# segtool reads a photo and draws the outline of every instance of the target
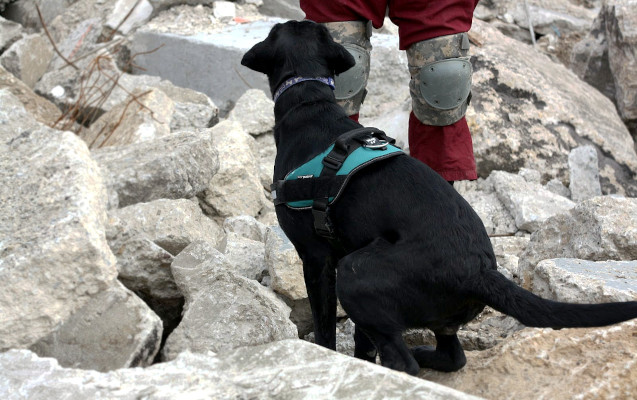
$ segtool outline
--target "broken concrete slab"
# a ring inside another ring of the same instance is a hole
[[[10,72],[25,83],[28,87],[33,88],[38,80],[43,76],[47,69],[48,64],[53,57],[54,53],[52,45],[44,35],[36,34],[26,36],[12,44],[0,57],[0,63]]]
[[[162,199],[150,202],[134,204],[120,209],[110,211],[106,234],[110,245],[118,259],[119,278],[131,290],[159,299],[172,299],[181,297],[181,293],[175,285],[170,269],[170,264],[179,253],[194,241],[203,240],[215,246],[221,242],[225,235],[221,228],[212,220],[204,215],[196,202],[183,199],[172,200]]]
[[[572,200],[576,202],[582,201],[594,197],[602,195],[601,187],[599,179],[599,172],[597,150],[592,146],[581,146],[571,150],[568,158],[570,177],[570,181],[569,188]]]
[[[113,146],[120,146],[149,141],[170,135],[171,120],[175,109],[174,102],[162,91],[158,89],[151,89],[137,88],[131,92],[132,97],[128,100],[119,104],[104,114],[87,129],[82,131],[80,135],[91,149]]]
[[[290,308],[270,290],[257,282],[235,274],[232,266],[229,267],[224,255],[209,249],[199,250],[201,244],[195,242],[193,255],[188,247],[174,259],[171,268],[175,281],[186,299],[182,320],[178,327],[170,334],[162,351],[162,355],[165,360],[173,359],[182,351],[204,352],[211,351],[223,353],[238,347],[251,346],[298,337],[296,326],[289,320]]]
[[[256,155],[257,150],[255,140],[252,136],[245,132],[239,122],[227,120],[211,128],[208,132],[212,138],[219,157],[219,169],[210,182],[202,200],[206,207],[211,209],[211,214],[225,218],[231,216],[245,215],[256,216],[267,202],[262,185],[260,181]]]
[[[479,398],[436,384],[331,351],[298,339],[293,339],[252,347],[241,348],[222,354],[196,354],[185,352],[172,361],[145,368],[119,370],[106,373],[61,368],[53,359],[42,359],[27,350],[14,350],[0,354],[0,394],[1,398],[11,399],[16,392],[31,400],[50,400],[53,396],[57,398],[97,398],[122,399],[145,398],[152,400],[171,398],[261,398],[265,396],[273,400],[297,400],[323,398],[327,392],[333,400],[378,399],[394,398],[443,400],[478,400]]]
[[[51,102],[35,93],[23,82],[0,66],[0,88],[7,90],[21,102],[30,117],[47,126],[53,126],[61,116],[60,110]]]
[[[541,297],[558,301],[578,303],[594,303],[628,301],[637,301],[637,261],[592,261],[564,258],[558,258],[540,261],[529,277],[528,285],[533,292]]]
[[[629,398],[637,391],[637,370],[635,364],[637,321],[633,320],[620,324],[598,328],[552,330],[548,329],[523,329],[497,346],[483,351],[467,352],[467,365],[459,372],[447,373],[422,369],[419,377],[479,396],[484,396],[490,399],[508,399],[524,400],[574,398],[596,399]]]
[[[216,33],[201,34],[188,36],[150,31],[142,29],[136,32],[131,39],[131,54],[140,53],[135,59],[136,64],[145,69],[144,73],[161,77],[170,80],[173,84],[202,92],[209,96],[224,112],[228,112],[243,93],[251,88],[258,88],[269,94],[269,88],[265,75],[241,66],[240,61],[244,53],[257,43],[265,38],[274,24],[283,20],[274,19],[266,21],[260,21],[228,27]],[[162,45],[160,49],[148,54],[140,54],[157,48]],[[215,74],[205,73],[214,70]]]
[[[229,114],[228,119],[239,121],[246,132],[254,136],[258,136],[265,133],[273,131],[275,122],[274,117],[274,102],[262,90],[254,89],[248,89],[238,100],[235,106]]]
[[[575,206],[575,203],[546,189],[538,183],[531,183],[526,181],[522,176],[502,171],[495,171],[486,179],[485,183],[493,186],[498,198],[510,212],[514,219],[518,229],[533,232],[539,229],[544,221],[554,215],[567,211]]]
[[[520,259],[519,265],[521,276],[525,282],[540,261],[555,258],[574,258],[592,261],[602,261],[609,260],[626,261],[637,260],[637,199],[614,196],[599,196],[579,203],[569,211],[554,216],[545,221],[541,228],[532,235],[530,241]]]
[[[174,103],[174,110],[170,124],[170,128],[171,132],[175,132],[185,130],[199,131],[215,125],[220,120],[218,119],[219,109],[209,97],[203,93],[191,89],[178,87],[174,85],[168,80],[164,80],[153,86],[158,88],[168,96]]]
[[[6,89],[0,89],[0,182],[0,245],[0,280],[4,284],[0,294],[0,350],[30,346],[53,331],[61,323],[87,303],[97,294],[109,288],[116,277],[115,257],[108,246],[104,233],[106,218],[106,191],[99,168],[92,159],[86,145],[71,132],[61,132],[44,126],[29,117],[21,102]],[[20,127],[12,128],[12,120],[20,121]]]
[[[23,27],[19,24],[10,20],[5,19],[0,15],[0,54],[10,46],[21,38],[24,34]]]
[[[113,146],[95,150],[91,153],[102,169],[111,200],[110,208],[122,207],[137,203],[163,199],[192,198],[205,191],[219,167],[218,155],[214,147],[209,133],[180,132],[155,140],[142,142],[125,146]]]
[[[111,288],[97,295],[53,332],[29,348],[41,357],[54,357],[63,367],[67,367],[96,370],[104,372],[122,368],[143,367],[151,365],[160,345],[162,334],[162,323],[158,316],[139,298],[119,282],[115,282]]]
[[[125,35],[129,34],[132,30],[141,26],[149,20],[154,10],[152,4],[147,0],[118,0],[106,21],[105,26],[109,31],[115,31],[120,34]]]
[[[305,285],[303,270],[303,265],[295,249],[281,228],[277,226],[269,226],[266,232],[265,243],[266,246],[265,255],[266,262],[271,280],[270,284],[274,291],[291,300],[301,300],[308,297]]]

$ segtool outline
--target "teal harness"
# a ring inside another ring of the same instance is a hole
[[[285,179],[273,183],[271,187],[273,200],[275,205],[284,204],[291,209],[312,209],[314,217],[314,226],[317,233],[323,237],[333,238],[333,227],[328,217],[329,206],[339,198],[349,180],[356,172],[373,163],[399,155],[405,154],[401,149],[393,145],[395,140],[386,136],[384,132],[374,128],[363,127],[348,132],[342,135],[324,151],[286,175]]]

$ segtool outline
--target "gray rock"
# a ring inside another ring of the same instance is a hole
[[[34,34],[26,36],[12,44],[0,57],[0,63],[9,71],[31,88],[33,88],[38,80],[43,76],[47,69],[47,67],[54,54],[53,49],[51,44],[45,36],[38,34]]]
[[[132,75],[121,71],[115,58],[103,44],[96,46],[89,46],[85,49],[86,56],[73,63],[79,68],[77,70],[71,67],[61,67],[46,73],[37,83],[34,90],[39,94],[54,103],[60,108],[74,114],[73,117],[86,125],[91,125],[106,112],[121,104],[135,104],[132,92],[136,89],[147,91],[158,87],[161,83],[161,78],[147,75]],[[170,120],[172,113],[172,109],[167,115],[161,114],[158,119]],[[117,41],[112,40],[110,46],[114,46]],[[92,21],[92,26],[97,25],[97,21]],[[158,113],[166,112],[158,109]],[[88,28],[90,33],[93,29]]]
[[[209,132],[197,133],[180,132],[160,139],[119,147],[110,147],[94,150],[92,154],[104,172],[109,191],[117,194],[120,207],[142,202],[164,199],[193,198],[203,192],[208,186],[219,168],[217,152],[214,148]]]
[[[583,7],[578,7],[567,1],[538,1],[538,5],[530,5],[529,10],[535,33],[536,32],[543,35],[552,34],[557,31],[561,35],[566,35],[572,32],[586,32],[595,16],[594,11]],[[516,23],[523,28],[528,29],[529,23],[529,19],[523,2],[515,2],[516,8],[511,11]]]
[[[5,8],[7,4],[9,4],[16,0],[0,0],[0,12],[4,11],[4,7]]]
[[[131,99],[119,104],[104,114],[91,125],[89,129],[83,131],[81,137],[91,149],[113,146],[121,146],[148,141],[170,135],[171,118],[174,111],[174,102],[160,90],[156,89],[146,90],[139,88],[131,92],[135,99]]]
[[[263,187],[266,191],[266,194],[270,200],[270,186],[273,180],[274,166],[277,151],[273,133],[257,136],[255,139],[257,146],[257,152],[258,164],[260,175],[260,180]]]
[[[142,367],[150,365],[159,349],[162,333],[162,323],[158,316],[140,299],[117,281],[111,288],[97,295],[53,332],[29,348],[41,357],[53,357],[64,367],[96,370],[104,372],[121,368]]]
[[[522,177],[527,182],[533,184],[540,184],[541,182],[541,174],[539,171],[532,169],[526,168],[522,168],[518,171],[518,175]]]
[[[573,46],[568,65],[580,78],[594,87],[614,102],[616,89],[608,58],[608,44],[606,36],[606,14],[601,12],[594,21],[587,35]]]
[[[131,290],[149,297],[160,299],[176,299],[182,296],[174,281],[170,268],[173,258],[194,241],[204,240],[214,246],[218,245],[223,238],[224,234],[220,227],[212,220],[204,215],[196,203],[189,200],[182,199],[178,200],[157,200],[147,203],[141,203],[110,211],[107,229],[107,239],[118,260],[119,279]]]
[[[518,231],[515,221],[510,212],[499,199],[492,186],[480,179],[476,182],[457,182],[454,186],[456,189],[472,207],[481,219],[488,234],[493,235],[511,235]]]
[[[264,242],[267,227],[255,219],[254,217],[244,215],[242,216],[230,217],[225,220],[223,224],[223,227],[226,233],[235,233],[243,237],[251,240]]]
[[[87,67],[90,58],[82,62],[78,62],[78,59],[89,55],[90,52],[94,52],[97,48],[101,47],[105,44],[98,44],[101,34],[100,26],[102,22],[102,17],[95,17],[83,21],[75,27],[72,31],[56,44],[58,51],[68,60],[73,62],[78,66]],[[52,71],[60,69],[67,66],[67,62],[56,52],[49,65],[48,71]]]
[[[199,5],[212,6],[216,0],[149,0],[154,9],[153,16],[160,12],[173,7],[186,4],[187,5]]]
[[[175,108],[170,125],[171,131],[192,130],[201,130],[215,125],[218,121],[219,110],[209,97],[203,93],[191,89],[181,88],[173,84],[165,79],[156,86],[169,97],[174,103]]]
[[[569,164],[570,178],[569,188],[572,200],[576,202],[584,200],[601,195],[601,187],[599,181],[599,176],[598,159],[596,149],[592,146],[581,146],[571,150],[568,160]]]
[[[544,185],[545,188],[550,191],[556,194],[566,198],[571,198],[571,193],[570,191],[559,179],[553,178]]]
[[[236,274],[251,279],[260,281],[263,276],[268,270],[265,260],[265,247],[263,241],[257,241],[246,238],[234,233],[227,234],[227,242],[225,248],[224,253],[229,263],[233,266],[232,271]]]
[[[514,218],[517,228],[529,232],[534,232],[539,229],[543,222],[550,217],[561,212],[567,211],[575,205],[572,201],[547,190],[537,183],[529,183],[521,175],[516,175],[501,171],[495,171],[487,178],[486,183],[493,185],[499,199],[509,211]]]
[[[6,399],[49,400],[52,396],[58,398],[132,399],[144,397],[150,400],[181,397],[214,399],[243,398],[290,400],[317,398],[329,393],[331,399],[392,398],[425,398],[435,400],[469,400],[477,398],[431,382],[395,372],[373,364],[342,355],[301,340],[296,339],[277,342],[256,347],[242,348],[219,355],[183,353],[173,361],[159,364],[143,369],[139,368],[113,371],[108,373],[60,368],[54,359],[41,359],[26,350],[14,350],[0,354],[0,395]]]
[[[630,0],[610,0],[605,2],[600,13],[605,13],[606,31],[608,46],[608,52],[610,68],[613,73],[616,91],[615,96],[617,106],[621,116],[626,121],[637,122],[637,69],[633,66],[637,65],[637,55],[634,49],[637,45],[637,4]]]
[[[542,171],[542,183],[556,177],[564,182],[568,181],[567,159],[571,149],[585,143],[595,145],[604,156],[600,158],[600,177],[603,193],[637,194],[637,184],[632,177],[637,173],[637,157],[630,134],[616,112],[614,105],[605,97],[580,80],[575,74],[536,51],[531,47],[506,37],[483,22],[476,20],[473,25],[472,35],[482,42],[482,46],[473,46],[471,52],[474,66],[472,107],[467,111],[467,120],[472,133],[479,176],[486,177],[494,170],[514,172],[524,167]]]
[[[274,126],[274,102],[262,90],[256,89],[250,89],[243,94],[238,100],[235,106],[228,116],[228,119],[240,122],[246,132],[252,135],[257,136],[273,130]]]
[[[295,325],[288,319],[290,310],[272,291],[255,281],[237,275],[229,268],[224,256],[218,252],[210,257],[206,254],[200,258],[198,250],[194,257],[186,248],[173,262],[171,267],[175,280],[186,300],[182,320],[178,327],[170,334],[162,351],[162,355],[165,360],[174,359],[181,351],[204,352],[211,351],[223,353],[238,347],[253,346],[280,340],[299,337]]]
[[[314,330],[314,323],[310,305],[308,297],[297,300],[293,300],[283,297],[287,305],[291,308],[290,319],[296,326],[299,334],[299,337],[307,339],[307,335],[311,334]],[[261,282],[263,285],[265,281],[270,279],[269,275]],[[271,283],[268,283],[267,287],[271,287]]]
[[[242,94],[250,88],[258,88],[269,94],[269,88],[265,75],[240,66],[240,60],[245,52],[259,41],[264,39],[273,25],[283,20],[273,20],[230,26],[216,33],[188,36],[144,30],[139,30],[131,39],[131,54],[140,53],[135,59],[135,64],[145,69],[144,73],[161,77],[169,80],[175,85],[196,90],[205,93],[225,112],[229,111]],[[160,45],[164,46],[157,51],[147,54],[142,53],[155,49]],[[202,71],[215,71],[215,74],[202,73]]]
[[[225,22],[230,20],[236,17],[236,7],[234,3],[227,1],[221,0],[217,0],[212,4],[213,12],[213,16],[218,19]]]
[[[57,16],[64,11],[66,8],[76,0],[15,0],[9,3],[3,13],[5,18],[15,21],[26,27],[39,29],[41,26],[35,5],[39,6],[44,21],[48,24]]]
[[[103,24],[106,16],[110,15],[115,5],[115,1],[95,0],[65,0],[71,4],[62,8],[57,11],[58,15],[48,24],[48,28],[53,37],[57,41],[63,40],[66,37],[79,26],[86,21],[96,18],[101,20],[100,24],[92,28],[105,38],[109,35],[103,28]],[[53,0],[56,2],[61,0]]]
[[[219,156],[219,169],[210,182],[202,200],[210,207],[216,215],[225,218],[231,216],[243,215],[256,216],[267,201],[260,180],[256,157],[256,144],[254,138],[245,132],[239,123],[235,121],[225,121],[210,129],[214,144]]]
[[[633,320],[606,327],[553,330],[549,329],[524,329],[516,333],[499,345],[485,351],[467,352],[467,365],[456,373],[447,373],[423,369],[418,377],[491,399],[513,398],[523,400],[570,398],[601,398],[606,399],[631,397],[636,388],[633,365],[637,342],[634,335],[637,325],[637,321]]]
[[[111,14],[107,16],[105,27],[112,31],[116,31],[123,35],[129,34],[133,30],[141,26],[149,20],[154,10],[152,4],[147,0],[118,0],[115,5]]]
[[[259,6],[259,10],[262,14],[278,17],[289,19],[300,20],[305,18],[305,13],[300,9],[298,0],[262,0]]]
[[[542,260],[531,273],[529,285],[532,291],[542,297],[553,300],[576,303],[596,303],[626,301],[635,301],[637,297],[637,261],[601,261],[597,262],[564,258]]]
[[[460,328],[457,333],[459,341],[465,351],[483,351],[494,347],[503,342],[509,337],[516,332],[523,329],[523,325],[513,318],[486,307],[475,319]],[[434,334],[430,330],[424,329],[414,329],[406,331],[403,336],[407,344],[411,347],[424,345],[435,346],[436,342]]]
[[[4,52],[7,48],[20,39],[23,35],[23,29],[21,25],[15,22],[5,19],[0,15],[0,53]]]
[[[536,265],[543,260],[555,258],[574,258],[592,261],[619,260],[628,261],[637,259],[637,199],[608,196],[600,196],[578,203],[574,208],[565,213],[556,215],[546,221],[541,228],[532,235],[530,242],[525,251],[520,258],[520,270],[526,286]]]
[[[344,321],[337,322],[336,327],[336,351],[341,354],[348,355],[346,356],[354,357],[355,344],[354,340],[355,324],[349,318]],[[304,340],[314,343],[315,341],[315,336],[314,331],[304,336]]]
[[[17,131],[21,128],[23,128],[32,123],[31,120],[34,119],[43,124],[53,126],[60,117],[62,112],[53,104],[35,93],[26,85],[12,74],[7,71],[0,65],[0,87],[9,92],[20,101],[28,113],[23,114],[26,119],[16,124],[15,128],[8,129]],[[13,118],[8,121],[16,121]]]
[[[53,331],[56,327],[93,298],[111,285],[116,276],[115,259],[107,244],[104,234],[104,224],[106,217],[106,193],[99,169],[82,141],[70,132],[60,132],[41,125],[29,116],[19,100],[6,89],[1,89],[0,97],[0,179],[3,183],[0,187],[0,278],[4,288],[0,293],[0,351],[16,347],[30,346]]]
[[[519,257],[523,254],[530,240],[530,236],[504,236],[502,237],[492,237],[491,241],[498,265],[498,270],[510,279],[519,284],[521,282],[519,269],[518,265],[519,261]]]
[[[386,34],[374,34],[371,39],[372,46],[370,74],[367,86],[368,93],[364,103],[361,108],[361,117],[377,118],[404,105],[405,101],[410,99],[408,86],[410,78],[407,66],[406,52],[398,50],[398,36]],[[382,130],[385,126],[379,126]]]
[[[303,274],[303,265],[295,249],[280,227],[276,226],[271,226],[267,228],[265,243],[265,258],[271,280],[271,286],[273,290],[291,300],[300,300],[308,297]]]

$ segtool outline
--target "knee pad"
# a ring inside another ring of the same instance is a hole
[[[446,126],[455,123],[464,116],[471,97],[471,87],[472,67],[468,56],[469,42],[467,32],[435,38],[415,43],[407,50],[407,54],[411,78],[410,85],[410,92],[412,100],[412,109],[415,115],[423,124],[435,126]]]
[[[335,89],[334,93],[337,101],[345,110],[348,115],[353,115],[359,113],[360,108],[366,94],[366,86],[369,75],[370,67],[370,59],[371,45],[370,41],[371,33],[371,24],[361,21],[347,21],[343,22],[336,22],[324,23],[332,36],[336,42],[344,46],[353,56],[356,61],[355,66],[335,77]]]

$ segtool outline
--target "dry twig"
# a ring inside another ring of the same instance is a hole
[[[106,67],[112,65],[113,57],[122,49],[113,49],[123,43],[123,39],[113,42],[92,50],[71,60],[61,53],[50,34],[39,9],[36,5],[41,24],[55,52],[66,63],[62,68],[70,66],[79,72],[79,84],[77,97],[73,103],[67,108],[53,125],[55,129],[69,130],[79,134],[82,129],[89,126],[99,118],[106,102],[116,88],[123,91],[129,97],[116,124],[108,126],[109,130],[104,127],[88,145],[92,146],[97,143],[99,138],[104,138],[100,143],[105,143],[120,126],[130,105],[137,104],[141,110],[149,112],[152,118],[156,120],[155,113],[141,102],[141,98],[151,92],[151,89],[140,94],[134,94],[120,84],[120,78],[125,74],[117,69]],[[131,55],[127,61],[126,69],[129,70],[133,67],[139,68],[133,63],[136,56],[152,53],[160,49],[163,45],[152,50]],[[108,39],[111,39],[116,31],[132,13],[141,0],[138,0],[126,16],[115,29]],[[88,64],[86,68],[80,68],[77,63],[90,56],[94,57]],[[77,47],[73,52],[77,52]]]

